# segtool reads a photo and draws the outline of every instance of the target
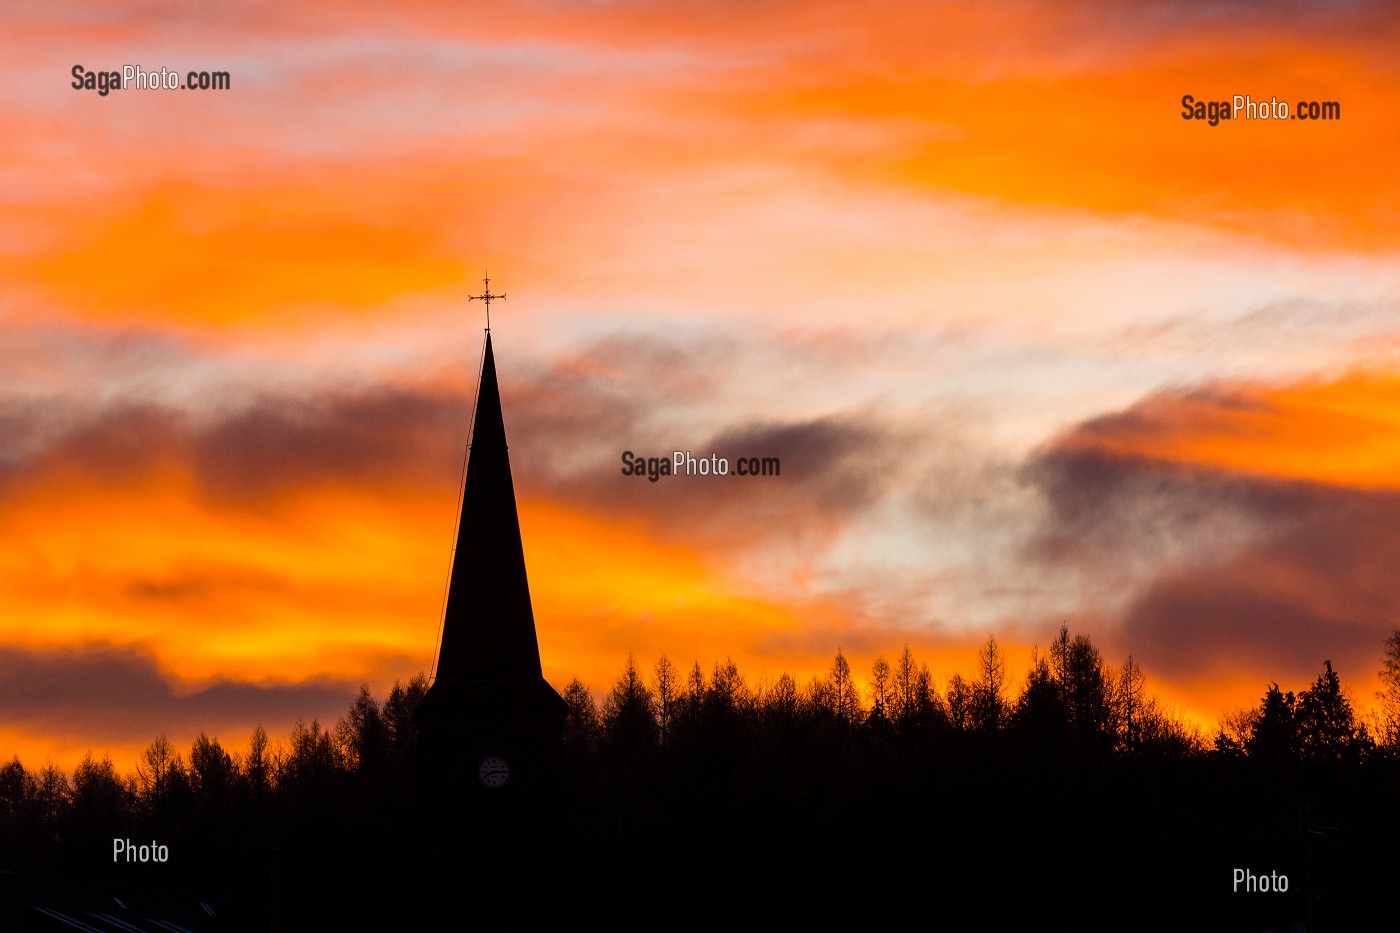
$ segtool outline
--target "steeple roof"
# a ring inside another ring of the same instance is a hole
[[[490,335],[488,330],[463,495],[460,520],[437,667],[437,680],[542,682],[542,673],[506,442],[503,416]]]

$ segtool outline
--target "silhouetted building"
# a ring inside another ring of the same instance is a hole
[[[419,812],[429,870],[488,891],[488,896],[508,901],[519,894],[522,870],[527,866],[560,749],[567,704],[543,678],[506,443],[503,416],[490,335],[488,329],[461,508],[461,514],[434,682],[417,708]]]

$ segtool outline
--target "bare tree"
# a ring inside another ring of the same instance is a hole
[[[325,793],[338,772],[342,770],[344,759],[330,731],[321,727],[318,719],[314,719],[309,727],[300,719],[295,723],[290,738],[290,746],[278,772],[279,790],[285,786],[295,793],[314,795]]]
[[[273,765],[268,746],[268,737],[263,727],[259,723],[255,728],[250,740],[249,750],[244,763],[244,772],[252,798],[256,802],[260,804],[270,790]]]
[[[405,686],[395,681],[381,712],[390,745],[401,759],[408,757],[416,746],[416,732],[412,718],[413,712],[428,690],[428,680],[426,674],[419,672]]]
[[[863,713],[856,683],[851,674],[850,666],[842,651],[838,649],[827,678],[829,687],[828,698],[831,712],[840,720],[852,724],[859,721]]]
[[[678,675],[674,666],[663,653],[654,666],[654,685],[653,692],[656,703],[656,711],[659,734],[659,743],[664,747],[667,742],[679,690]]]
[[[779,722],[789,723],[796,717],[800,701],[800,697],[797,684],[790,674],[783,672],[767,693],[765,707]]]
[[[882,719],[887,718],[887,710],[890,705],[892,687],[891,682],[891,668],[882,655],[878,655],[872,667],[869,683],[871,692],[872,706],[871,717]]]
[[[974,727],[982,731],[995,732],[1002,728],[1006,714],[1007,703],[1004,694],[1006,676],[1004,658],[994,638],[990,635],[987,641],[979,651],[977,676],[971,687],[972,701],[971,715]]]
[[[974,697],[972,688],[961,675],[955,673],[949,678],[946,693],[946,701],[949,720],[955,729],[962,731],[970,729],[974,722]]]
[[[606,733],[613,742],[624,747],[634,748],[650,744],[654,741],[656,733],[653,697],[636,665],[633,655],[629,653],[625,668],[604,702],[603,721]]]
[[[732,658],[727,658],[723,664],[716,662],[706,694],[706,702],[711,712],[722,719],[726,719],[747,709],[751,699],[747,685]]]
[[[234,764],[231,757],[222,747],[216,738],[212,739],[202,732],[192,745],[190,759],[190,773],[192,788],[198,796],[215,801],[220,800],[227,794],[234,780]]]
[[[1246,753],[1259,719],[1258,709],[1241,709],[1237,708],[1221,717],[1218,723],[1216,736],[1213,743],[1215,751],[1229,757],[1239,757]]]
[[[692,734],[699,728],[707,690],[706,678],[697,659],[688,673],[679,698],[679,706],[680,718],[686,727]]]
[[[1145,703],[1145,676],[1130,654],[1119,673],[1113,693],[1114,716],[1123,746],[1130,751],[1137,747]]]
[[[830,698],[831,691],[830,682],[825,678],[818,676],[813,676],[804,689],[804,700],[810,710],[833,713],[834,705]]]
[[[1058,636],[1050,645],[1050,668],[1062,696],[1068,721],[1073,728],[1083,735],[1099,738],[1108,737],[1111,714],[1109,680],[1105,673],[1101,654],[1086,635],[1079,635],[1070,640],[1066,626],[1062,626]]]
[[[1400,751],[1400,629],[1396,629],[1385,641],[1382,659],[1382,666],[1379,676],[1382,688],[1376,695],[1381,705],[1380,711],[1383,732],[1382,739],[1390,749]]]
[[[137,764],[135,779],[138,798],[149,813],[159,818],[165,815],[173,792],[184,779],[184,766],[180,755],[173,748],[163,732],[153,740],[143,753]]]
[[[563,697],[570,709],[565,722],[564,738],[566,747],[579,751],[588,751],[595,746],[601,731],[601,725],[596,703],[590,691],[578,678],[574,678],[565,689]]]
[[[918,678],[919,672],[910,648],[907,641],[893,668],[890,717],[898,724],[904,726],[912,721],[918,708],[919,692]]]
[[[56,821],[60,809],[70,800],[70,790],[67,778],[62,771],[55,766],[51,760],[48,760],[36,779],[36,794],[44,820],[49,823]]]
[[[1052,671],[1050,660],[1033,647],[1031,660],[1020,696],[1016,699],[1014,716],[1017,726],[1023,734],[1043,746],[1055,744],[1061,740],[1067,723],[1061,687]]]
[[[35,795],[35,779],[27,772],[16,753],[10,762],[0,767],[0,812],[18,815]]]
[[[127,793],[127,789],[118,775],[110,757],[104,756],[100,761],[93,758],[90,751],[74,770],[72,795],[74,810],[80,824],[90,826],[110,826],[116,821],[124,809]]]
[[[344,720],[336,725],[336,738],[342,757],[349,766],[362,774],[377,768],[387,767],[389,759],[388,753],[390,742],[388,729],[378,705],[366,684],[362,684],[358,695]]]

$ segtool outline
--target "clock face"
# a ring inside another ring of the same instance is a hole
[[[510,778],[510,766],[503,758],[492,756],[483,760],[479,767],[479,779],[485,787],[495,789],[504,786]]]

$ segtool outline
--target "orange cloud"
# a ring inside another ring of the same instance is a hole
[[[305,490],[294,505],[238,511],[208,508],[183,472],[163,470],[135,483],[96,484],[55,477],[10,501],[0,532],[6,542],[0,568],[8,603],[0,624],[0,641],[40,648],[95,640],[149,645],[163,666],[193,683],[220,675],[253,680],[299,680],[323,674],[353,679],[382,676],[382,655],[422,655],[426,665],[434,607],[432,580],[421,576],[440,562],[442,551],[413,530],[425,517],[422,502],[400,495],[391,511],[371,496],[336,490]]]
[[[390,205],[365,204],[352,196],[348,179],[340,179],[347,187],[328,185],[264,188],[254,192],[173,183],[147,192],[132,206],[120,201],[88,213],[49,254],[11,263],[20,277],[44,286],[69,307],[109,319],[177,322],[275,318],[278,326],[288,325],[287,312],[308,307],[364,308],[404,293],[459,283],[467,277],[466,267],[440,239],[441,226],[411,194]]]
[[[219,131],[192,133],[189,103],[107,101],[95,112],[57,77],[38,105],[12,101],[3,116],[18,132],[0,148],[0,166],[24,183],[28,196],[0,229],[14,243],[0,269],[16,285],[45,292],[73,313],[110,319],[176,322],[256,319],[281,328],[378,307],[398,295],[438,291],[473,277],[487,255],[509,254],[517,271],[582,288],[592,281],[587,268],[618,248],[635,249],[643,270],[650,247],[633,241],[596,246],[601,218],[632,215],[638,190],[685,191],[698,168],[733,178],[762,165],[783,170],[755,177],[756,195],[780,198],[796,171],[844,183],[860,179],[921,200],[949,191],[1016,205],[1050,205],[1206,224],[1304,249],[1382,251],[1400,244],[1400,181],[1381,154],[1400,149],[1395,76],[1386,54],[1400,34],[1399,18],[1367,5],[1332,17],[1194,16],[1191,6],[1171,7],[1151,27],[1124,20],[1110,3],[1029,3],[993,14],[952,4],[807,5],[782,2],[749,7],[742,17],[670,3],[504,7],[470,17],[428,4],[387,19],[370,5],[354,5],[336,14],[346,41],[364,43],[366,54],[283,75],[298,91],[274,93],[256,81],[233,92],[266,103],[254,112],[211,100]],[[1340,121],[1203,126],[1180,119],[1180,97],[1187,92],[1205,100],[1245,94],[1340,101]],[[222,42],[237,50],[268,27],[233,15]],[[34,11],[26,27],[38,44],[57,42],[67,28]],[[387,76],[362,68],[378,37],[402,69]],[[429,37],[456,36],[459,48],[413,59],[402,50]],[[311,25],[305,14],[268,10],[290,36]],[[506,84],[496,99],[478,101],[470,89],[491,78]],[[477,109],[451,109],[444,88],[462,87]],[[118,9],[107,18],[128,30],[140,13]],[[137,146],[143,135],[176,141],[153,152]],[[123,120],[96,119],[122,106]]]
[[[937,66],[793,75],[751,98],[747,106],[766,118],[833,115],[906,128],[907,141],[846,168],[902,186],[970,193],[1019,204],[1065,206],[1112,214],[1130,213],[1217,227],[1306,249],[1389,250],[1400,244],[1400,228],[1395,221],[1400,185],[1383,158],[1341,159],[1341,154],[1392,152],[1400,143],[1400,131],[1386,115],[1396,108],[1396,83],[1379,78],[1371,61],[1344,47],[1317,47],[1303,37],[1228,37],[1206,34],[1188,48],[1179,45],[1145,55],[1142,61],[1115,61],[1078,73],[995,73],[978,81],[952,76]],[[1184,94],[1199,100],[1231,100],[1236,93],[1259,99],[1339,101],[1343,119],[1331,122],[1226,122],[1214,127],[1181,118]],[[924,140],[910,131],[925,125]]]
[[[1287,387],[1245,386],[1156,396],[1121,414],[1099,417],[1079,427],[1062,442],[1066,450],[1100,450],[1118,456],[1150,458],[1282,479],[1295,479],[1380,490],[1400,490],[1400,377],[1383,373],[1354,375],[1332,382],[1306,383]]]

